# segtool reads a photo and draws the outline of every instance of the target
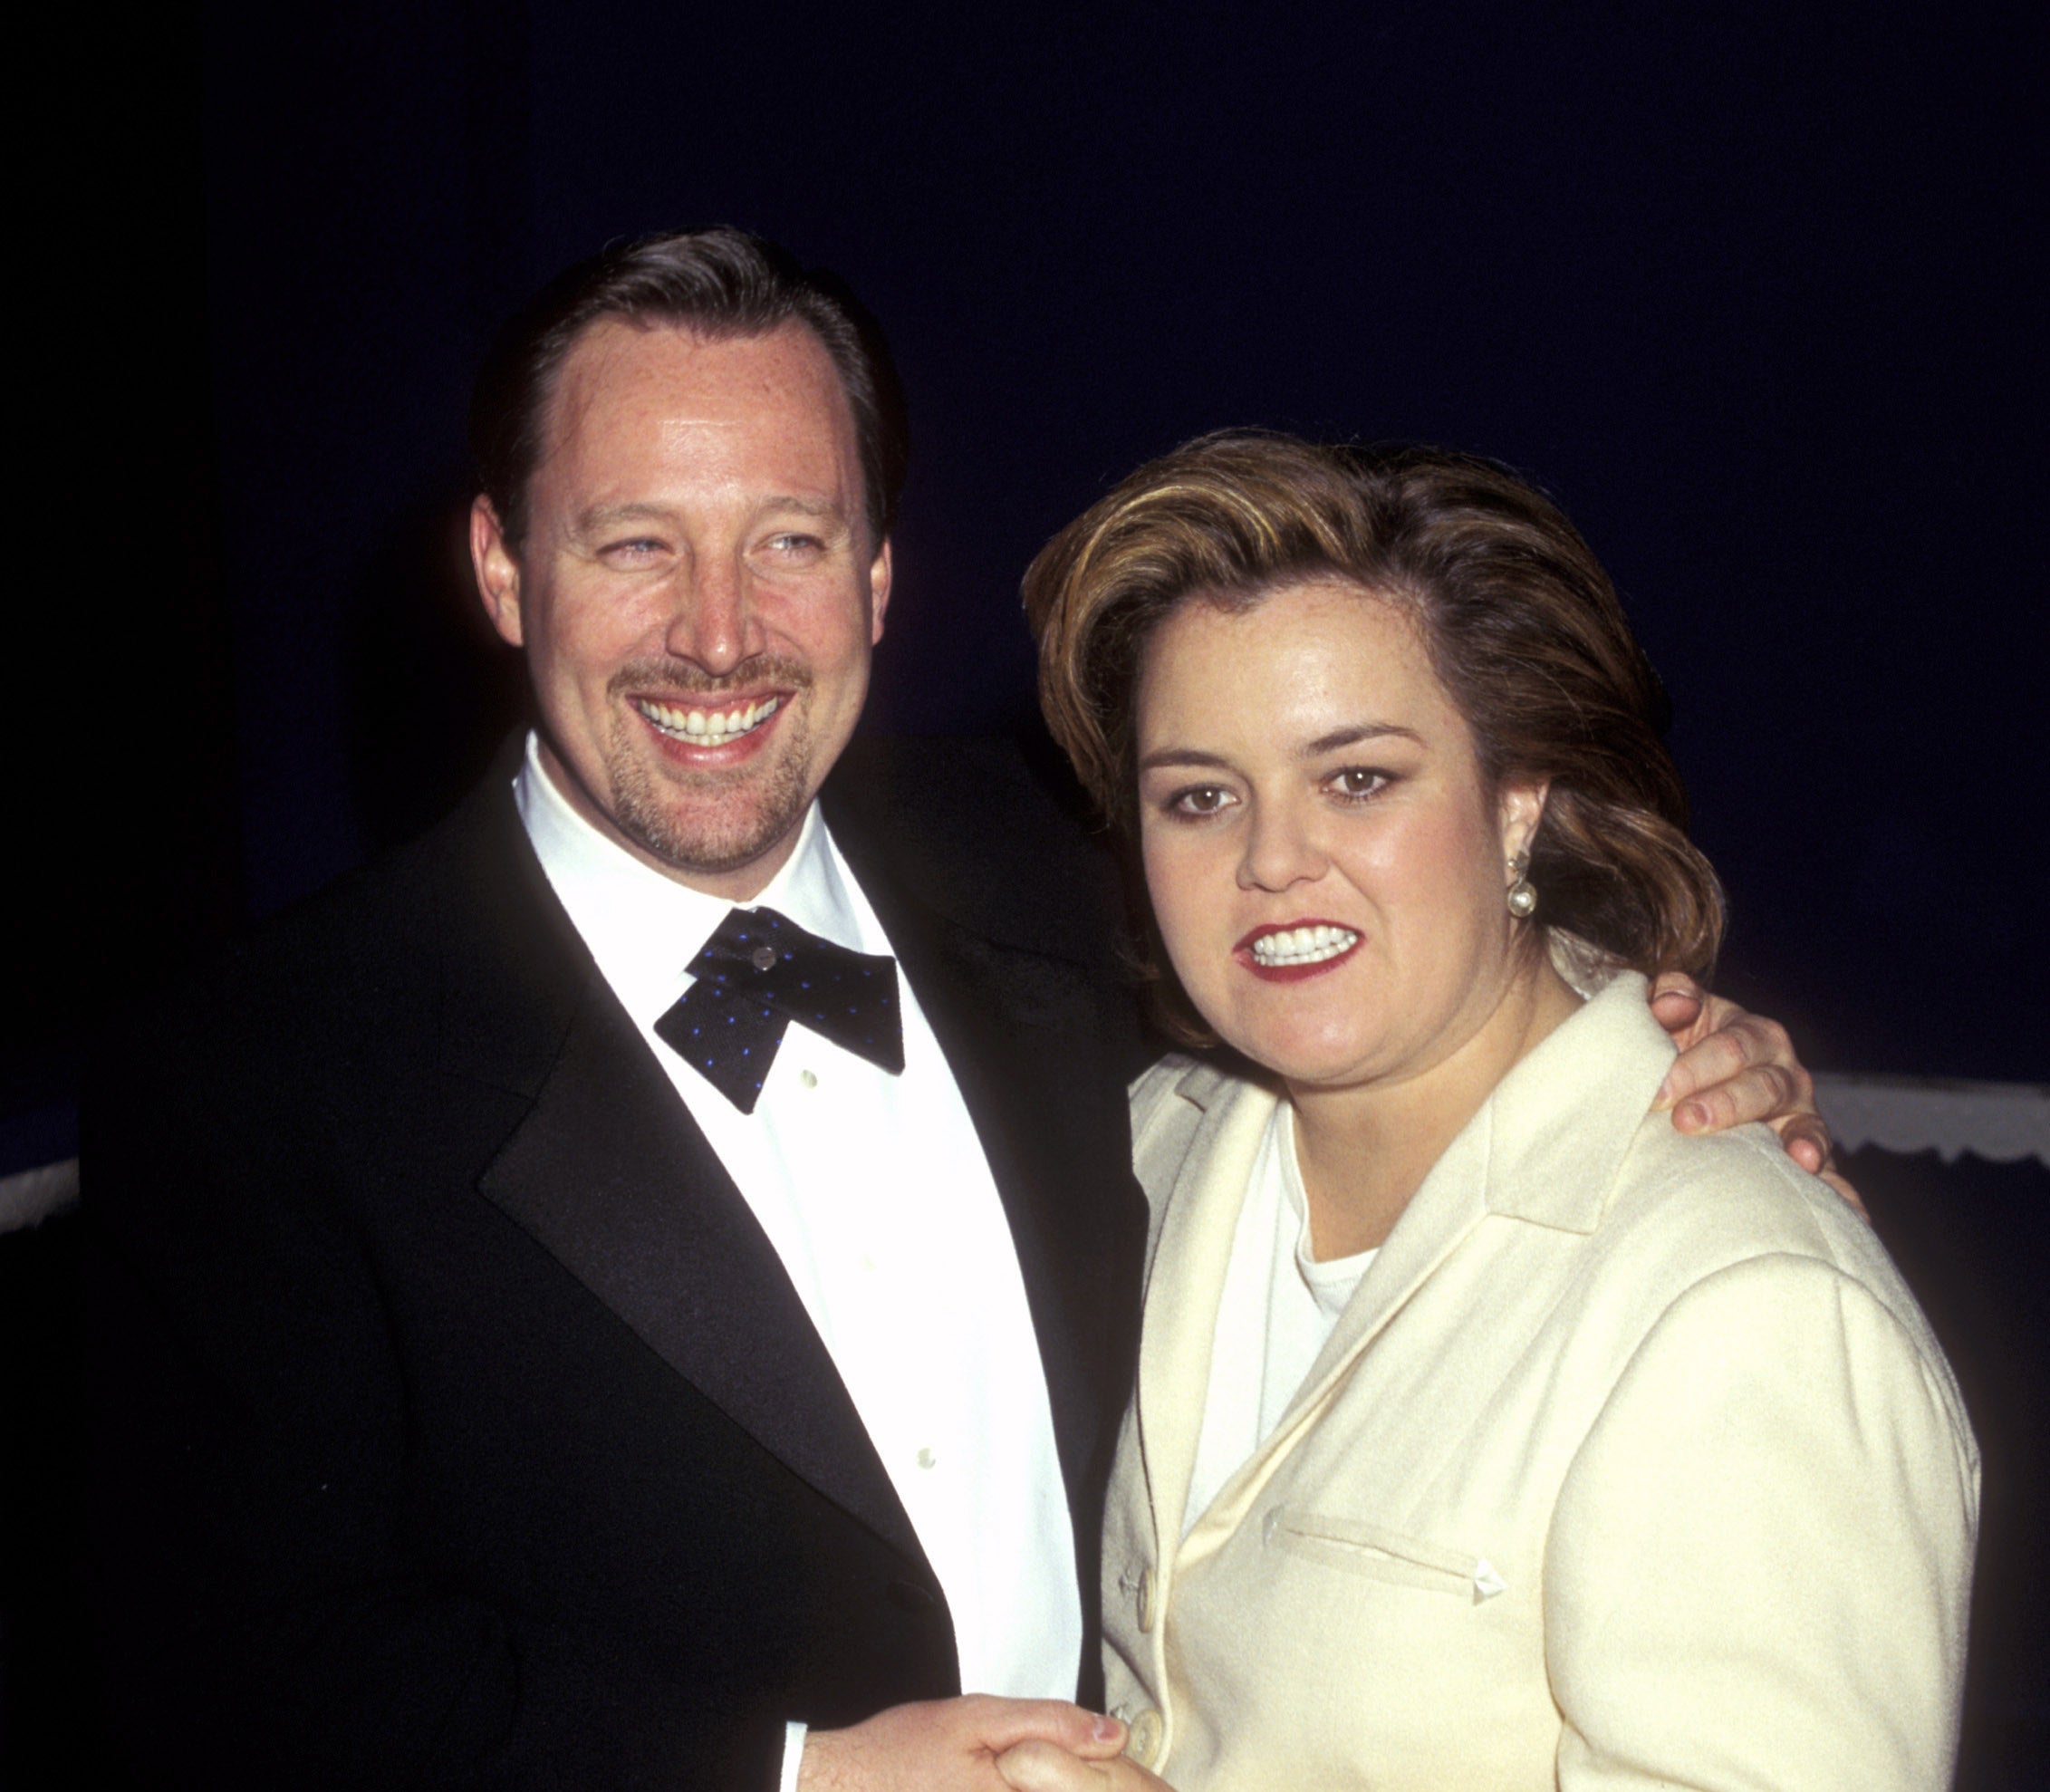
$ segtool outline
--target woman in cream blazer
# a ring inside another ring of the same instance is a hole
[[[1090,1764],[1029,1744],[998,1762],[1016,1787],[1314,1788],[1941,1788],[1954,1755],[1978,1495],[1978,1456],[1953,1379],[1917,1306],[1869,1229],[1761,1127],[1689,1138],[1653,1107],[1674,1048],[1646,1007],[1647,975],[1708,971],[1721,931],[1720,890],[1684,833],[1684,795],[1660,738],[1662,697],[1596,560],[1550,501],[1496,465],[1435,450],[1333,448],[1242,434],[1205,438],[1135,474],[1051,543],[1026,578],[1050,724],[1144,868],[1165,1016],[1204,1056],[1169,1056],[1133,1088],[1135,1161],[1153,1209],[1138,1389],[1112,1467],[1102,1585],[1109,1700],[1130,1731],[1123,1760]]]
[[[1648,1110],[1673,1050],[1625,972],[1516,1065],[1439,1161],[1394,1227],[1282,1421],[1200,1516],[1184,1510],[1210,1370],[1211,1331],[1248,1173],[1277,1096],[1251,1080],[1171,1056],[1134,1088],[1135,1154],[1154,1212],[1139,1392],[1119,1447],[1106,1528],[1103,1593],[1110,1700],[1145,1754],[1181,1792],[1210,1787],[1942,1787],[1953,1755],[1977,1494],[1977,1458],[1954,1382],[1918,1309],[1868,1228],[1759,1127],[1692,1140]]]

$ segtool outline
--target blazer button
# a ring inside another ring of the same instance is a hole
[[[1142,1768],[1151,1768],[1159,1758],[1163,1734],[1163,1720],[1157,1710],[1149,1708],[1141,1711],[1131,1721],[1126,1753]]]
[[[900,1609],[910,1612],[928,1614],[938,1609],[938,1603],[931,1592],[922,1585],[907,1579],[896,1579],[890,1584],[887,1594],[890,1602]]]
[[[1137,1613],[1138,1622],[1142,1633],[1150,1633],[1153,1627],[1155,1614],[1155,1584],[1151,1569],[1149,1566],[1141,1570],[1136,1593]]]

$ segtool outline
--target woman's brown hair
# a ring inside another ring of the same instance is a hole
[[[1405,609],[1420,624],[1435,671],[1468,724],[1490,788],[1510,780],[1548,780],[1550,790],[1527,874],[1540,894],[1539,915],[1648,976],[1673,968],[1707,980],[1720,940],[1724,901],[1711,866],[1687,837],[1684,785],[1661,738],[1668,713],[1663,689],[1630,630],[1610,579],[1578,532],[1550,499],[1504,467],[1474,456],[1418,446],[1323,446],[1276,434],[1231,430],[1202,438],[1139,469],[1047,543],[1025,576],[1025,608],[1039,645],[1041,702],[1051,730],[1126,845],[1136,839],[1133,704],[1141,657],[1151,631],[1186,601],[1247,608],[1277,588],[1309,578],[1339,577]],[[1185,1013],[1172,1030],[1193,1040]],[[1169,985],[1169,1017],[1183,1006]]]

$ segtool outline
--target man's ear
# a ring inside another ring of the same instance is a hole
[[[480,494],[473,500],[469,519],[469,549],[479,595],[497,633],[512,646],[524,646],[519,564],[507,542],[499,517],[488,497]]]
[[[892,570],[891,544],[886,536],[879,547],[871,569],[871,646],[879,643],[882,636],[885,612],[890,591]]]
[[[1499,788],[1497,802],[1498,819],[1505,862],[1520,853],[1530,853],[1541,821],[1549,789],[1549,780],[1506,783]]]

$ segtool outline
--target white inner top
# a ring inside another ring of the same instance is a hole
[[[1373,1257],[1375,1249],[1319,1263],[1313,1255],[1307,1201],[1296,1157],[1293,1108],[1285,1101],[1277,1104],[1259,1148],[1235,1232],[1218,1307],[1203,1418],[1184,1521],[1186,1537],[1227,1482],[1281,1422]]]

